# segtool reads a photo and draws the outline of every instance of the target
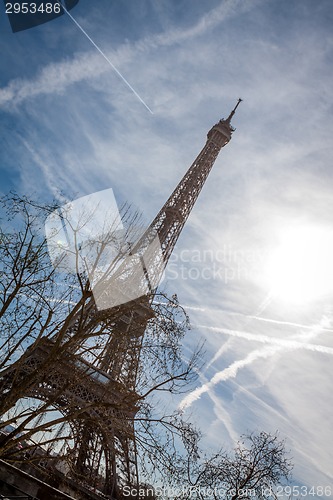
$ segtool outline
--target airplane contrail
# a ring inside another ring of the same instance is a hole
[[[209,311],[210,312],[222,313],[228,315],[241,317],[247,319],[270,323],[283,326],[292,326],[290,327],[312,330],[317,325],[308,325],[300,323],[278,320],[272,318],[262,317],[262,316],[246,314],[238,312],[222,309],[206,308],[200,307],[181,304],[181,305],[185,310],[189,310],[205,312]],[[320,327],[321,331],[332,332],[333,334],[333,329],[323,326]]]
[[[255,341],[261,343],[274,345],[294,349],[303,349],[312,351],[316,352],[320,352],[333,355],[333,348],[316,344],[306,343],[294,340],[276,338],[260,334],[255,334],[248,332],[223,328],[219,327],[215,327],[203,325],[192,325],[200,328],[207,329],[231,336],[246,339],[251,341]]]
[[[257,349],[248,354],[245,359],[238,360],[232,363],[225,369],[215,374],[210,381],[204,384],[200,387],[194,390],[182,399],[179,405],[179,409],[183,411],[188,408],[205,393],[210,391],[215,385],[221,382],[235,377],[240,369],[251,364],[256,360],[260,358],[265,358],[274,354],[277,350],[276,346],[271,345],[266,347],[263,349]],[[278,346],[281,350],[282,347]]]
[[[63,9],[70,18],[74,23],[81,31],[98,51],[102,56],[108,63],[121,79],[132,92],[139,100],[152,115],[153,112],[149,106],[145,102],[116,67],[106,55],[100,48],[92,39],[88,34],[83,28],[70,13],[62,3],[57,2]]]
[[[301,342],[296,340],[280,339],[263,335],[253,334],[249,332],[244,332],[237,330],[233,330],[217,327],[211,327],[203,325],[195,325],[200,328],[204,328],[222,333],[234,337],[243,338],[249,340],[267,344],[264,348],[255,350],[248,354],[244,359],[238,360],[232,363],[225,369],[215,374],[210,381],[199,387],[183,398],[179,405],[180,410],[184,410],[190,407],[196,400],[200,399],[201,395],[208,392],[218,383],[235,377],[240,369],[251,364],[258,359],[262,358],[266,358],[274,355],[280,351],[302,349],[333,355],[333,348],[316,344]],[[320,325],[317,325],[312,331],[320,329]],[[215,359],[218,358],[216,354]]]
[[[260,315],[268,306],[272,300],[274,293],[273,295],[273,291],[272,291],[268,293],[266,297],[262,302],[259,307],[256,313],[256,315]]]

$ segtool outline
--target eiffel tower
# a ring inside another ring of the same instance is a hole
[[[231,120],[241,100],[240,98],[227,119],[222,119],[208,131],[206,144],[150,225],[131,250],[131,255],[135,255],[143,265],[144,272],[149,267],[149,291],[144,287],[140,293],[141,282],[135,281],[139,291],[136,298],[110,308],[113,290],[131,282],[138,266],[129,258],[121,265],[107,287],[103,284],[98,296],[99,308],[96,304],[96,295],[87,290],[87,299],[60,332],[49,338],[41,338],[29,347],[23,356],[0,374],[0,414],[4,414],[17,403],[17,387],[28,398],[35,398],[55,407],[64,416],[75,430],[73,441],[67,460],[66,481],[54,478],[48,482],[64,491],[82,491],[74,498],[101,498],[118,499],[123,498],[121,490],[125,485],[134,486],[139,484],[138,469],[135,439],[134,418],[138,410],[140,395],[136,393],[138,365],[142,341],[148,322],[154,315],[152,303],[159,281],[180,234],[221,149],[230,141],[234,129],[231,125]],[[110,333],[96,362],[88,362],[81,353],[82,338],[94,339],[94,331],[98,337],[98,325],[102,323],[110,325]],[[84,496],[82,487],[75,490],[75,486],[80,484],[90,486],[90,494]],[[160,242],[159,251],[150,251],[157,235]],[[93,488],[101,492],[104,496],[92,493]]]

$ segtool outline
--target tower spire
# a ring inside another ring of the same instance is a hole
[[[226,120],[226,123],[227,121],[230,125],[231,120],[235,113],[239,105],[243,100],[244,99],[239,98],[235,106],[231,112]]]

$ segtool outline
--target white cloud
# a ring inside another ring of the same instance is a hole
[[[215,385],[223,381],[236,377],[239,370],[251,364],[259,358],[266,358],[274,355],[282,350],[291,350],[302,349],[333,355],[333,348],[325,346],[291,340],[273,338],[268,336],[252,334],[251,333],[198,325],[197,327],[201,329],[211,329],[228,335],[270,345],[262,349],[258,349],[252,352],[244,359],[238,360],[234,362],[222,371],[216,373],[209,382],[194,390],[189,395],[185,396],[180,405],[181,410],[191,406],[193,402],[199,399],[201,395],[209,391]],[[212,360],[215,361],[224,351],[222,347],[217,356]]]
[[[258,349],[253,351],[245,358],[234,362],[222,371],[218,372],[214,375],[210,381],[204,384],[200,387],[196,389],[186,396],[183,399],[179,406],[180,409],[183,410],[187,409],[205,393],[210,391],[215,385],[221,382],[225,382],[231,378],[235,378],[239,370],[251,364],[255,361],[260,358],[265,358],[274,355],[277,351],[276,347],[268,346],[263,349]]]
[[[230,17],[234,16],[238,13],[251,9],[260,1],[258,0],[251,5],[241,0],[224,0],[221,5],[204,15],[198,22],[188,29],[173,29],[165,33],[148,37],[132,45],[127,43],[115,51],[97,46],[89,52],[79,54],[70,60],[50,64],[42,69],[34,80],[21,79],[12,80],[5,88],[0,89],[0,106],[7,108],[10,104],[15,106],[28,99],[34,98],[40,95],[51,95],[63,93],[69,86],[88,80],[101,78],[105,73],[110,71],[110,64],[114,65],[115,71],[133,62],[138,54],[146,53],[164,46],[169,46],[190,40],[203,34],[212,29]],[[130,83],[135,89],[135,81]],[[109,60],[109,66],[103,58]]]

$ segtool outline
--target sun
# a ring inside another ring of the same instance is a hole
[[[265,274],[267,283],[271,291],[272,297],[291,303],[307,303],[318,300],[324,296],[333,292],[333,232],[332,228],[313,226],[292,227],[281,233],[280,242],[268,259]]]

